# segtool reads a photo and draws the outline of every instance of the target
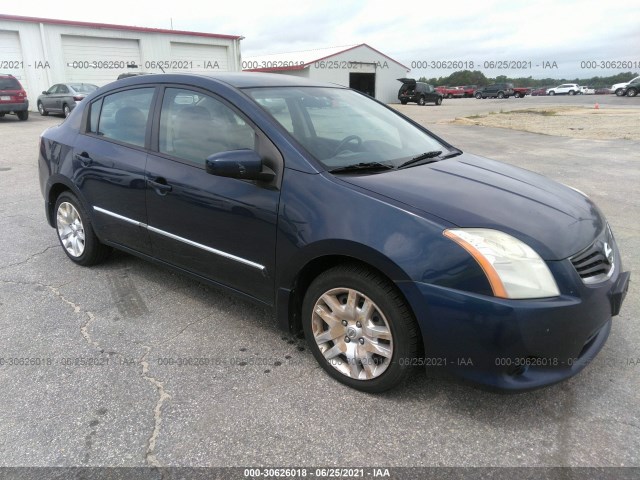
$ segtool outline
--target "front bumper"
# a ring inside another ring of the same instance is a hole
[[[563,261],[550,266],[555,277],[571,287],[556,298],[525,300],[509,300],[416,282],[406,282],[398,284],[413,308],[423,336],[425,356],[417,364],[445,368],[458,377],[485,386],[508,391],[524,391],[539,388],[570,378],[588,365],[604,345],[611,329],[611,317],[618,314],[627,291],[630,277],[628,272],[620,273],[596,286],[583,285],[569,261]]]

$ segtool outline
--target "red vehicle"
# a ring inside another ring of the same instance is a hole
[[[13,75],[7,74],[0,74],[0,117],[4,117],[7,114],[16,114],[19,120],[24,121],[28,119],[29,112],[28,110],[29,104],[26,92],[18,80]]]
[[[477,85],[467,85],[465,86],[460,86],[454,88],[463,89],[464,95],[462,95],[466,98],[473,98],[477,89]]]
[[[532,93],[532,89],[528,87],[514,87],[513,89],[515,98],[523,98],[527,95]]]
[[[532,89],[531,91],[531,95],[534,96],[543,96],[547,95],[547,88],[539,88],[535,89]]]
[[[434,89],[440,93],[446,98],[461,98],[465,96],[465,93],[463,89],[458,87],[453,87],[441,86]]]

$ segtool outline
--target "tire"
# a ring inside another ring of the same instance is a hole
[[[48,111],[46,110],[41,102],[38,102],[37,107],[40,115],[42,116],[46,116],[48,115]]]
[[[498,92],[497,94],[497,98],[502,99],[505,97],[504,93],[502,92]]]
[[[29,115],[29,111],[27,110],[24,111],[16,112],[16,114],[19,120],[21,121],[25,121],[28,119]]]
[[[436,102],[435,100],[435,105],[439,106],[441,105],[443,100],[442,97],[437,97]]]
[[[63,107],[63,114],[66,119],[70,114],[71,111],[69,106],[66,104],[64,104]]]
[[[616,90],[615,93],[618,96],[623,96],[624,92],[624,89],[620,88]]]
[[[401,100],[401,104],[403,105],[405,105],[409,102],[406,100]]]
[[[56,224],[56,230],[59,241],[65,253],[74,263],[84,266],[90,266],[102,262],[111,253],[111,248],[104,245],[100,242],[94,232],[90,218],[81,204],[73,193],[66,191],[58,196],[55,206]]]
[[[479,93],[476,93],[475,96],[476,99],[481,99],[482,97],[483,96]]]
[[[345,264],[326,271],[318,276],[310,285],[305,295],[302,307],[302,319],[304,332],[310,349],[322,368],[332,377],[342,383],[358,390],[371,393],[379,393],[395,387],[404,381],[411,370],[410,365],[418,353],[418,327],[408,306],[393,284],[368,268],[358,265]]]
[[[627,90],[626,95],[629,97],[635,97],[638,93],[637,89],[632,87]]]
[[[453,98],[453,96],[450,92],[449,94],[447,94],[446,98],[449,99]]]
[[[567,93],[572,96],[575,95],[575,91],[571,90]]]
[[[424,96],[421,96],[418,100],[418,105],[423,106],[425,105],[425,100]]]
[[[553,96],[555,95],[555,92],[554,91],[550,91],[549,90],[548,95]]]

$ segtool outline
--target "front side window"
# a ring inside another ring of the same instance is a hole
[[[330,170],[362,163],[377,162],[396,167],[411,159],[429,152],[440,151],[445,154],[449,152],[448,148],[426,133],[378,103],[356,92],[340,88],[314,87],[279,87],[275,88],[255,88],[246,90],[267,112],[272,113],[264,104],[286,103],[287,107],[280,115],[271,114],[314,157]],[[288,113],[286,120],[283,112]]]
[[[66,85],[64,85],[60,84],[58,89],[58,93],[64,94],[65,93],[69,93],[69,90]]]
[[[145,145],[146,126],[154,92],[154,88],[141,88],[114,93],[103,98],[97,129],[97,134],[106,138],[141,147]]]
[[[164,95],[160,117],[159,146],[160,152],[203,166],[208,156],[221,152],[242,149],[255,149],[256,137],[254,129],[229,107],[214,97],[195,91],[176,88],[167,88]]]

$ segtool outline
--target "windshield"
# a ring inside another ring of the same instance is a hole
[[[255,88],[246,90],[261,107],[271,114],[289,133],[329,170],[356,165],[378,163],[395,168],[416,157],[428,152],[441,151],[446,154],[450,149],[383,106],[354,91],[340,88],[312,87],[278,87],[274,88]]]

